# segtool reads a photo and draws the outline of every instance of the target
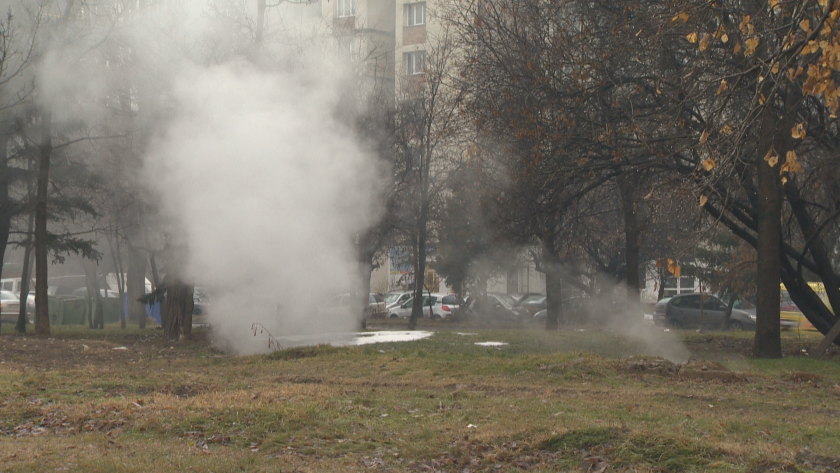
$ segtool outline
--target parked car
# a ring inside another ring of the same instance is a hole
[[[356,303],[354,300],[357,296],[353,294],[345,293],[333,297],[327,301],[321,309],[324,312],[330,313],[332,315],[339,315],[343,313],[348,313]],[[385,302],[383,298],[377,294],[369,293],[368,301],[368,305],[364,310],[366,317],[384,317],[386,313]]]
[[[373,318],[383,317],[387,314],[386,303],[384,299],[381,295],[374,293],[369,293],[369,305],[365,314],[369,317],[375,317]]]
[[[479,297],[472,298],[466,309],[479,318],[521,322],[527,319],[527,314],[523,308],[518,305],[513,297],[504,293],[487,293],[487,297],[483,299]]]
[[[441,297],[437,294],[423,295],[423,316],[428,318],[431,310],[431,318],[446,318],[451,315],[451,311],[444,311]],[[401,305],[391,309],[388,313],[389,318],[409,318],[411,315],[414,298],[410,298]]]
[[[723,301],[711,295],[696,294],[684,294],[661,300],[654,307],[654,324],[661,326],[667,326],[678,328],[700,327],[701,323],[701,304],[702,306],[702,327],[715,329],[720,327],[725,317],[727,306]],[[727,326],[728,330],[755,330],[755,316],[739,309],[733,309]]]
[[[18,296],[11,292],[3,290],[4,291],[0,291],[0,316],[3,322],[16,322],[18,316],[20,311],[20,301]]]
[[[619,302],[608,298],[593,298],[586,296],[573,296],[562,300],[562,317],[566,322],[573,323],[604,323],[612,319],[618,314],[622,314],[622,309]],[[547,315],[547,309],[544,308],[535,313],[531,320],[536,323],[544,323]]]
[[[460,308],[465,302],[456,294],[432,294],[440,297],[441,302],[442,306],[441,308],[443,312],[447,313],[447,316],[457,313]]]
[[[212,299],[208,292],[206,288],[198,286],[194,287],[193,298],[194,305],[193,308],[193,315],[206,315],[208,311],[208,307],[210,304]]]
[[[545,294],[533,293],[526,293],[524,294],[511,294],[511,296],[518,304],[523,305],[534,300],[545,297]]]
[[[540,297],[531,297],[527,299],[524,303],[520,302],[520,306],[526,311],[528,315],[532,317],[538,312],[547,308],[547,297],[543,295],[538,296]]]
[[[394,308],[398,307],[413,296],[413,292],[391,292],[381,296],[384,298],[386,305],[386,311],[389,311]]]

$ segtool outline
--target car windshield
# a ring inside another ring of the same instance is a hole
[[[515,299],[511,296],[507,294],[501,293],[497,293],[493,295],[508,308],[512,307],[516,305],[516,303]]]
[[[671,298],[669,297],[661,299],[656,303],[659,304],[664,304],[662,305],[669,303],[667,302],[671,300]]]
[[[388,293],[383,296],[383,297],[385,301],[387,304],[391,304],[398,301],[398,300],[402,294],[403,293]]]
[[[443,304],[454,305],[458,305],[461,303],[458,296],[456,295],[447,295],[442,298],[442,302]]]
[[[545,298],[545,296],[537,295],[538,294],[534,294],[526,297],[521,300],[520,303],[522,305],[532,302],[541,303]]]

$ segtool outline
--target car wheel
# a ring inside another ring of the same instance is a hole
[[[671,319],[667,322],[672,328],[676,329],[680,329],[684,328],[684,324],[679,320],[675,319]]]
[[[730,321],[727,326],[730,331],[740,331],[744,330],[744,325],[741,321],[733,320],[735,321]]]
[[[394,319],[398,318],[398,315],[396,314],[391,314],[389,317],[389,318]]]

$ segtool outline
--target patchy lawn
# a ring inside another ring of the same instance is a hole
[[[327,346],[293,348],[260,356],[232,357],[216,351],[205,341],[208,332],[199,330],[195,341],[164,346],[158,330],[57,328],[49,341],[0,334],[0,470],[7,471],[428,471],[638,471],[800,471],[840,471],[840,356],[835,348],[824,362],[807,358],[807,351],[820,342],[816,335],[784,333],[784,360],[750,360],[751,333],[651,332],[644,336],[581,329],[550,333],[538,330],[487,330],[425,321],[423,329],[437,332],[428,340],[339,348]],[[688,354],[689,362],[674,363],[654,355],[671,352]],[[377,328],[403,329],[405,322],[377,321]],[[475,343],[489,341],[508,344],[486,347]]]

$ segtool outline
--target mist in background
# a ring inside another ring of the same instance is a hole
[[[244,355],[268,350],[264,337],[255,337],[250,328],[256,323],[277,337],[331,334],[339,338],[359,327],[357,314],[323,314],[318,310],[330,297],[360,288],[354,245],[355,237],[377,219],[375,198],[380,172],[374,169],[374,160],[350,127],[355,110],[347,110],[347,84],[356,83],[351,66],[335,58],[329,40],[314,40],[312,22],[298,26],[288,19],[281,21],[286,32],[273,32],[272,41],[257,46],[250,35],[257,2],[209,2],[197,0],[104,20],[102,28],[81,36],[54,30],[51,41],[40,45],[44,51],[38,70],[39,104],[60,114],[99,117],[120,106],[135,112],[129,125],[138,145],[134,148],[142,164],[135,175],[156,206],[156,219],[170,249],[164,272],[177,272],[180,278],[210,291],[213,303],[207,314],[217,346]],[[86,109],[73,108],[73,103],[95,104]],[[105,37],[108,46],[90,49]],[[121,55],[106,56],[116,49]]]

